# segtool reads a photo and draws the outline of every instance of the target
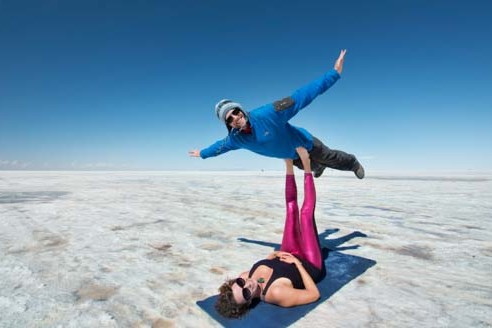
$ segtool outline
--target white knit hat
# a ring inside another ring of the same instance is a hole
[[[216,104],[215,109],[216,114],[219,120],[221,120],[225,125],[226,121],[226,117],[228,112],[233,109],[238,108],[245,112],[240,104],[228,99],[223,99]]]

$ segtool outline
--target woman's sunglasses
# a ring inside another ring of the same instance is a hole
[[[235,281],[238,286],[242,288],[242,292],[243,298],[247,301],[249,301],[251,299],[252,295],[251,291],[249,289],[245,288],[244,287],[246,283],[246,281],[242,278],[237,278],[236,281]]]
[[[226,122],[229,126],[233,121],[233,116],[237,116],[241,111],[239,108],[235,108],[232,112],[232,116],[231,114],[226,120]]]

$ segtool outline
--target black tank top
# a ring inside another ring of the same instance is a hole
[[[272,269],[272,274],[264,289],[262,294],[265,295],[268,289],[273,282],[277,279],[283,277],[289,279],[292,283],[294,288],[299,289],[304,289],[304,285],[300,274],[295,264],[291,264],[280,261],[277,257],[273,259],[264,259],[259,261],[255,263],[251,269],[249,275],[250,279],[254,272],[260,265],[264,265]]]

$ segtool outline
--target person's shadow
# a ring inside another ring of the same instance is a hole
[[[367,237],[367,235],[359,231],[355,231],[342,237],[334,239],[328,239],[328,236],[335,233],[339,231],[339,229],[327,229],[319,234],[319,239],[323,254],[323,259],[326,260],[329,252],[335,251],[339,252],[340,251],[356,249],[360,247],[360,245],[355,245],[343,247],[338,247],[351,239],[358,237]],[[262,241],[249,239],[245,238],[238,238],[239,241],[247,243],[251,243],[273,248],[274,251],[280,250],[281,245],[280,244]]]
[[[223,317],[218,314],[213,306],[218,296],[213,296],[197,303],[200,307],[221,324],[225,327],[249,327],[253,326],[264,327],[285,327],[291,325],[317,306],[328,299],[335,293],[351,281],[360,276],[368,269],[377,263],[373,260],[343,253],[341,251],[357,249],[360,245],[342,246],[346,242],[357,237],[368,237],[363,232],[355,231],[342,237],[332,239],[328,239],[329,236],[339,231],[339,229],[328,229],[319,234],[319,238],[323,253],[323,257],[326,269],[326,276],[317,285],[321,295],[319,301],[312,303],[300,306],[285,308],[263,302],[261,302],[241,320],[229,319]],[[244,238],[237,238],[240,242],[256,244],[273,248],[273,250],[280,250],[280,244]]]

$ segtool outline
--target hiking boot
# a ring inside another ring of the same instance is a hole
[[[353,171],[354,173],[358,179],[363,179],[365,175],[365,172],[363,166],[357,161],[356,160]]]
[[[315,165],[312,169],[313,173],[313,175],[315,178],[319,178],[323,173],[326,167],[324,166],[319,165]]]

